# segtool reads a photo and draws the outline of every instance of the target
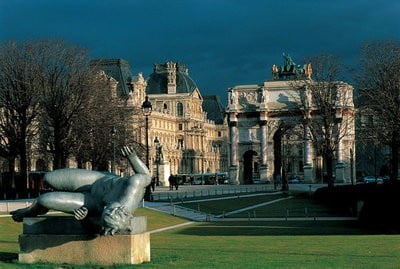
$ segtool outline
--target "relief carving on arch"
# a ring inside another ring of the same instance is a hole
[[[271,141],[273,138],[273,136],[281,124],[281,120],[269,120],[267,123],[267,137],[268,141]]]
[[[254,90],[250,91],[244,91],[238,92],[238,97],[240,105],[241,104],[246,103],[250,104],[254,104],[258,103],[257,99],[258,95],[258,93]]]

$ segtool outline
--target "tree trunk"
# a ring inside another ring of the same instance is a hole
[[[333,170],[333,151],[328,149],[325,155],[326,165],[327,170],[327,174],[328,188],[332,188],[334,187]]]
[[[101,171],[108,171],[109,167],[108,162],[101,162],[98,166],[98,170]]]
[[[394,131],[392,136],[391,147],[391,170],[390,181],[393,182],[397,180],[398,178],[398,170],[399,152],[398,154],[399,147],[399,143],[398,132],[396,131]]]
[[[61,131],[59,127],[58,126],[54,126],[54,150],[53,170],[59,169],[62,168],[62,157],[63,155],[61,141]]]
[[[11,188],[14,189],[15,189],[16,186],[15,181],[15,157],[10,157],[7,159],[8,163],[9,179],[11,182]]]
[[[76,158],[77,164],[77,168],[83,169],[84,167],[84,163],[83,158],[79,157],[78,155]]]
[[[23,143],[20,148],[20,166],[21,172],[20,179],[22,182],[21,181],[21,186],[24,186],[24,189],[29,189],[28,176],[28,167],[27,152],[26,143]]]

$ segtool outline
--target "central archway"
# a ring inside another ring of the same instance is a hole
[[[282,142],[283,128],[279,128],[276,132],[273,137],[274,145],[274,170],[273,174],[274,180],[281,181],[282,175]]]
[[[254,173],[258,173],[258,164],[257,160],[253,160],[255,159],[254,156],[257,156],[257,152],[256,152],[252,150],[249,150],[245,152],[243,156],[243,174],[244,184],[253,184],[253,181]]]

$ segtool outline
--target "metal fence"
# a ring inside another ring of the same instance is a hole
[[[157,202],[158,201],[165,201],[185,199],[190,198],[190,199],[195,198],[208,197],[230,195],[237,195],[249,193],[273,191],[273,187],[268,185],[257,185],[259,186],[239,187],[241,188],[230,187],[211,189],[204,189],[196,190],[196,189],[184,191],[167,193],[169,192],[152,193],[153,201]]]

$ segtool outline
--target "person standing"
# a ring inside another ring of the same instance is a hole
[[[173,175],[171,174],[168,179],[169,183],[169,190],[173,190],[173,189],[174,184]]]
[[[175,189],[178,190],[179,186],[179,180],[177,175],[174,175],[174,181]]]
[[[151,184],[150,185],[153,193],[155,191],[156,179],[156,178],[154,175],[151,180]]]

